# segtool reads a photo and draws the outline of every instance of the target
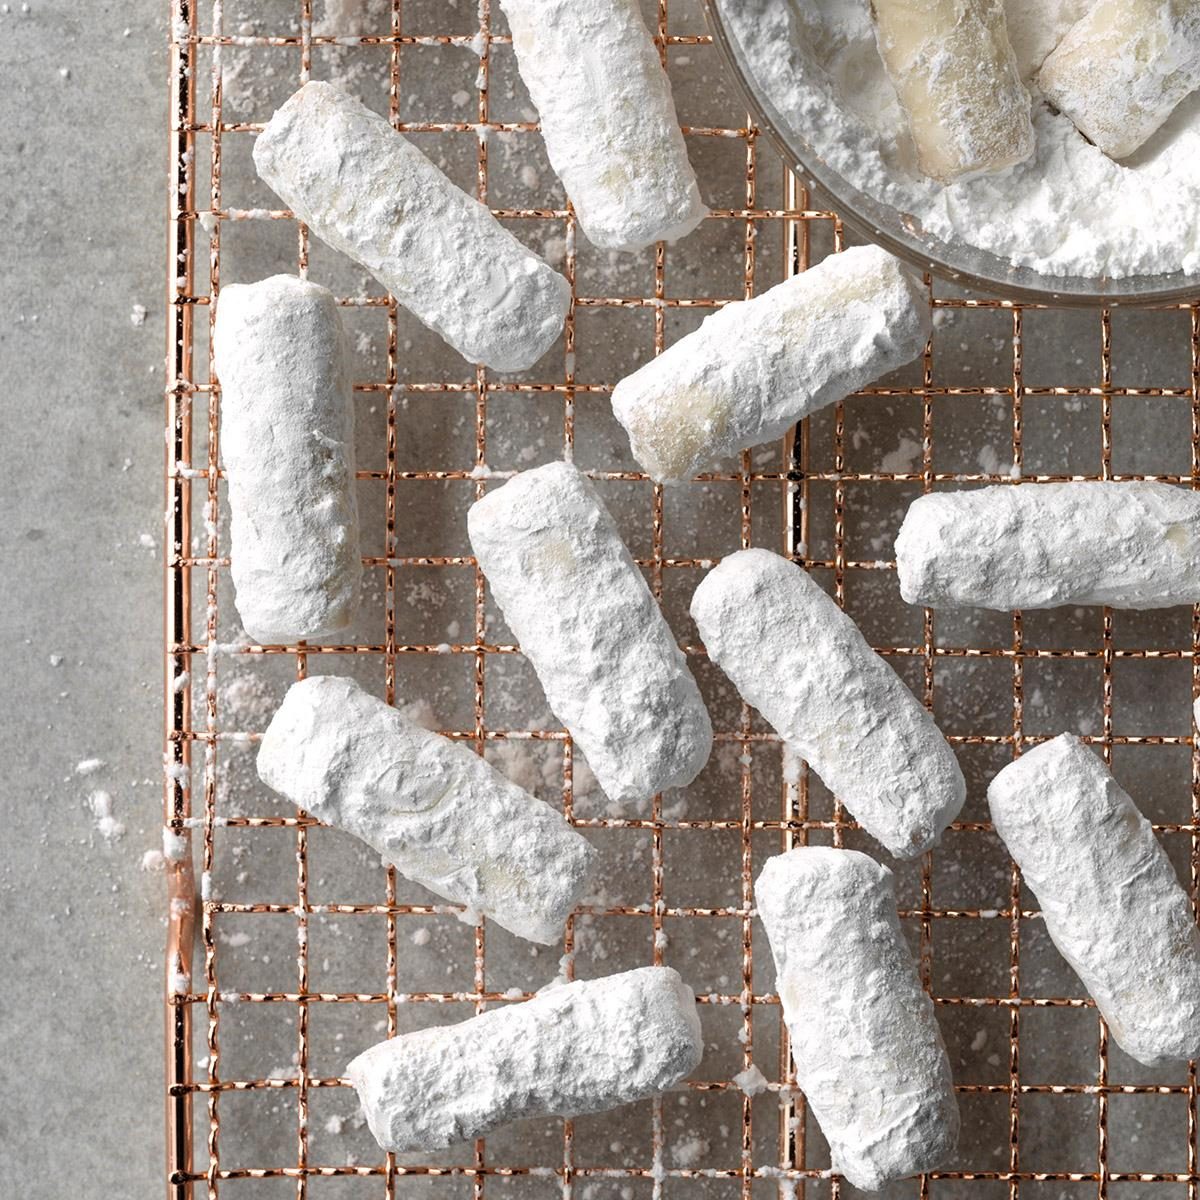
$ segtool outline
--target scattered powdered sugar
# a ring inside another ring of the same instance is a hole
[[[671,1149],[672,1156],[677,1167],[686,1168],[694,1168],[709,1154],[711,1146],[708,1140],[694,1133],[675,1143]]]
[[[106,765],[104,760],[96,757],[82,759],[76,764],[75,773],[79,775],[90,775],[100,770]]]
[[[165,825],[162,831],[163,846],[162,853],[165,860],[171,862],[182,862],[187,856],[189,847],[187,838],[182,834],[178,834]]]
[[[769,1082],[757,1065],[752,1063],[751,1065],[732,1077],[731,1082],[747,1096],[753,1097],[769,1089]]]
[[[97,790],[91,793],[86,803],[94,819],[96,829],[106,841],[111,843],[120,840],[125,834],[125,826],[112,815],[112,797],[107,791]]]
[[[189,987],[189,976],[182,958],[177,954],[174,958],[168,981],[169,990],[174,994],[179,995],[187,994]]]
[[[749,0],[726,8],[726,20],[754,76],[786,122],[803,135],[826,165],[868,196],[911,217],[924,232],[951,245],[965,243],[1048,275],[1114,278],[1200,270],[1200,93],[1187,98],[1140,152],[1118,164],[1086,140],[1067,117],[1049,108],[1031,81],[1043,58],[1087,7],[1086,0],[1005,0],[1011,36],[1023,74],[1033,93],[1034,158],[1008,171],[943,187],[916,171],[914,150],[899,103],[875,47],[867,0],[817,0],[799,7],[782,0]]]
[[[324,72],[330,80],[351,91],[368,92],[370,88],[386,82],[388,67],[388,56],[354,54],[355,41],[363,35],[382,34],[390,32],[390,5],[388,0],[325,0],[324,12],[313,20],[313,35],[341,37],[343,42],[324,47]]]
[[[922,446],[920,442],[909,437],[900,435],[898,447],[882,456],[880,463],[881,471],[899,474],[909,473],[919,466],[922,455]]]
[[[161,871],[165,869],[166,860],[160,849],[152,848],[143,852],[140,861],[140,869],[145,872],[150,873]]]
[[[219,703],[226,716],[226,723],[231,730],[260,732],[267,724],[275,706],[275,698],[265,681],[255,674],[238,670],[239,662],[233,672],[223,679],[218,689]],[[238,742],[234,745],[244,746],[250,743]]]

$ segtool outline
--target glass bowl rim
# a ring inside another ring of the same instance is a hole
[[[967,268],[952,261],[950,246],[941,253],[902,231],[902,214],[871,199],[822,162],[819,155],[778,115],[768,97],[761,93],[743,60],[738,43],[726,25],[720,6],[731,0],[704,0],[704,7],[713,38],[753,117],[794,171],[831,200],[839,218],[856,233],[922,271],[964,287],[1022,305],[1056,305],[1082,307],[1184,306],[1200,300],[1200,276],[1189,276],[1180,271],[1164,275],[1105,280],[1072,276],[1050,276],[1028,268],[1008,268],[998,256],[972,247],[979,254],[997,263],[997,273]],[[885,228],[885,222],[867,215],[872,205],[884,216],[893,214],[897,229]],[[1020,274],[1020,281],[1001,277],[1001,273]]]

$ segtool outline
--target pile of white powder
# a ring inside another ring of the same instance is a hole
[[[1032,92],[1037,147],[1033,159],[1007,171],[945,187],[921,175],[899,103],[876,49],[867,0],[741,0],[721,6],[730,35],[739,44],[749,70],[784,120],[803,136],[827,165],[864,194],[911,216],[926,232],[952,246],[964,242],[1046,275],[1113,278],[1200,271],[1200,92],[1188,98],[1137,154],[1117,164],[1089,143],[1066,117],[1051,110],[1038,93],[1032,77],[1065,32],[1090,6],[1090,0],[1005,0],[1010,35],[1024,79]]]

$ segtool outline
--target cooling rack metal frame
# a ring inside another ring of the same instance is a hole
[[[486,929],[474,930],[474,988],[464,992],[409,992],[397,963],[397,918],[436,910],[404,902],[393,870],[378,904],[321,905],[325,912],[379,914],[387,921],[387,991],[374,994],[331,994],[311,991],[306,933],[309,920],[308,817],[221,817],[219,823],[247,828],[284,827],[295,831],[295,903],[230,903],[209,895],[216,823],[216,747],[223,735],[213,669],[217,653],[217,580],[228,565],[214,525],[194,532],[191,514],[198,493],[215,514],[219,487],[219,384],[197,348],[195,322],[210,320],[220,285],[222,224],[247,215],[225,207],[221,192],[222,137],[259,128],[227,119],[222,110],[221,47],[296,46],[302,80],[308,77],[314,46],[338,43],[388,47],[392,122],[406,131],[537,130],[534,124],[493,122],[489,116],[490,48],[509,39],[493,32],[494,0],[479,0],[476,35],[405,35],[404,0],[393,0],[388,27],[371,36],[316,36],[311,0],[296,0],[299,33],[263,37],[227,34],[220,27],[220,0],[213,0],[215,31],[201,32],[197,0],[169,0],[170,142],[166,482],[164,817],[168,864],[166,1016],[167,1191],[172,1200],[203,1194],[215,1200],[226,1180],[288,1179],[301,1199],[316,1176],[377,1177],[380,1196],[393,1197],[405,1175],[462,1176],[481,1200],[488,1176],[555,1175],[569,1200],[576,1182],[592,1178],[649,1180],[657,1200],[670,1180],[700,1176],[734,1181],[748,1200],[758,1179],[802,1197],[816,1179],[838,1197],[840,1180],[807,1162],[804,1099],[794,1090],[785,1036],[771,1086],[780,1096],[776,1161],[755,1162],[751,1096],[741,1094],[740,1161],[721,1170],[664,1166],[663,1102],[653,1105],[652,1159],[634,1168],[597,1167],[577,1160],[572,1120],[563,1121],[561,1165],[551,1170],[490,1161],[480,1140],[470,1165],[405,1167],[388,1154],[372,1165],[314,1161],[309,1147],[308,1104],[314,1090],[349,1086],[309,1072],[309,1010],[315,1004],[371,1005],[384,1010],[392,1034],[398,1003],[500,1003],[514,997],[485,992]],[[994,308],[1011,324],[1011,372],[1000,388],[954,387],[935,382],[936,333],[924,355],[922,383],[912,388],[869,388],[863,395],[915,398],[921,405],[920,469],[899,473],[850,471],[843,405],[834,412],[832,470],[809,469],[811,437],[807,422],[787,442],[783,470],[757,471],[746,454],[738,472],[705,476],[727,487],[748,547],[759,485],[772,485],[784,510],[784,551],[806,566],[829,570],[840,603],[849,572],[894,570],[894,562],[855,559],[847,553],[848,486],[910,483],[926,491],[951,482],[1009,482],[1009,474],[949,474],[934,470],[935,399],[1002,394],[1010,401],[1012,462],[1023,465],[1023,405],[1029,396],[1098,397],[1101,415],[1101,467],[1095,475],[1025,475],[1025,480],[1149,478],[1196,487],[1200,481],[1200,308],[1175,305],[1190,318],[1190,385],[1176,388],[1114,386],[1111,313],[1100,309],[1100,383],[1093,386],[1026,386],[1023,369],[1023,321],[1033,306],[945,295],[929,280],[933,308]],[[921,866],[920,903],[901,915],[919,924],[922,974],[928,988],[933,922],[1001,921],[1008,926],[1007,989],[990,995],[934,995],[938,1006],[982,1006],[1007,1012],[1007,1083],[958,1084],[959,1093],[992,1093],[1008,1099],[1008,1160],[986,1169],[936,1172],[919,1180],[919,1195],[970,1196],[972,1181],[998,1182],[1016,1199],[1027,1180],[1093,1184],[1102,1198],[1115,1183],[1185,1184],[1189,1200],[1200,1198],[1197,1085],[1194,1063],[1184,1085],[1120,1084],[1109,1081],[1108,1036],[1101,1021],[1093,1084],[1026,1083],[1020,1075],[1022,1015],[1030,1007],[1092,1007],[1086,997],[1028,997],[1021,992],[1020,929],[1039,914],[1023,907],[1019,874],[1013,865],[1004,910],[952,909],[935,903],[931,854]],[[477,748],[515,734],[485,723],[486,664],[493,656],[518,653],[516,646],[488,643],[484,618],[485,583],[471,559],[460,556],[396,558],[396,493],[401,480],[471,480],[482,494],[489,396],[520,389],[562,409],[564,455],[573,450],[575,397],[610,391],[613,380],[586,384],[575,379],[576,313],[588,305],[653,309],[655,353],[666,345],[666,312],[675,307],[716,308],[727,300],[675,295],[668,282],[669,248],[657,247],[650,296],[587,296],[577,287],[574,214],[565,210],[496,210],[505,218],[561,221],[572,297],[562,352],[542,383],[506,384],[479,367],[473,380],[404,384],[408,391],[473,396],[475,408],[475,463],[460,470],[406,471],[397,468],[397,327],[394,301],[381,299],[389,317],[386,378],[357,388],[387,397],[387,466],[358,474],[386,486],[386,556],[364,561],[385,574],[386,635],[381,645],[247,647],[240,653],[287,656],[303,678],[311,655],[377,654],[384,660],[388,701],[392,701],[398,657],[445,652],[445,647],[403,643],[394,619],[397,579],[407,566],[466,568],[474,573],[474,629],[449,651],[473,661],[474,727],[447,732]],[[725,820],[671,820],[657,797],[647,818],[574,817],[570,740],[560,732],[518,733],[563,743],[563,809],[578,826],[648,832],[652,850],[645,905],[585,910],[651,922],[656,936],[669,921],[726,917],[741,921],[741,976],[738,990],[699,997],[701,1002],[741,1006],[744,1065],[754,1063],[754,1012],[779,998],[753,990],[753,957],[767,952],[752,930],[751,837],[769,830],[784,850],[819,828],[837,844],[853,823],[835,802],[831,819],[809,818],[807,772],[782,784],[777,819],[755,818],[750,755],[778,751],[777,738],[754,730],[743,705],[740,727],[716,734],[741,749],[740,818]],[[1011,729],[950,736],[955,745],[1024,747],[1044,739],[1026,732],[1023,717],[1025,664],[1047,658],[1096,660],[1103,675],[1100,732],[1088,738],[1107,758],[1117,745],[1194,745],[1192,736],[1118,735],[1113,723],[1113,669],[1120,659],[1182,659],[1192,662],[1192,695],[1200,693],[1200,609],[1195,611],[1190,648],[1125,649],[1114,640],[1112,612],[1105,610],[1098,649],[1031,647],[1014,612],[1008,644],[987,648],[941,645],[927,609],[918,643],[877,648],[891,658],[921,663],[923,699],[932,707],[939,659],[995,659],[1007,664],[1011,685]],[[688,138],[734,138],[744,146],[745,187],[742,207],[715,210],[710,220],[742,223],[742,296],[755,294],[759,228],[779,222],[789,272],[808,266],[811,230],[824,222],[840,249],[842,230],[836,213],[811,206],[806,188],[786,172],[776,208],[763,203],[757,178],[762,136],[749,120],[740,128],[685,128]],[[297,919],[296,986],[291,992],[227,994],[217,990],[214,917],[229,912],[289,914]],[[1130,1174],[1111,1170],[1108,1157],[1108,1099],[1115,1094],[1185,1094],[1187,1106],[1187,1171]],[[473,45],[481,57],[475,109],[471,122],[399,124],[400,47],[416,44]],[[1191,404],[1191,473],[1152,476],[1118,475],[1112,463],[1113,400],[1125,396],[1180,398]],[[663,834],[672,829],[736,830],[741,840],[739,902],[722,908],[671,906],[663,896]],[[1022,1165],[1021,1097],[1038,1092],[1095,1096],[1098,1154],[1090,1172],[1038,1172]],[[230,1169],[221,1164],[221,1098],[232,1091],[294,1089],[298,1113],[293,1161]],[[219,1031],[222,1005],[233,1001],[295,1011],[298,1067],[295,1079],[227,1078],[222,1071]],[[638,482],[652,492],[652,554],[641,560],[658,595],[666,572],[707,562],[665,554],[662,489],[636,473],[612,471],[593,476]],[[812,485],[820,483],[832,497],[832,555],[807,557]],[[1200,864],[1200,759],[1192,749],[1191,820],[1155,828],[1190,836],[1193,898]],[[712,43],[706,28],[669,32],[668,0],[656,0],[659,50]],[[212,109],[198,110],[196,86],[201,46],[213,57]],[[198,134],[209,135],[211,193],[199,195],[196,155]],[[195,288],[204,264],[195,226],[203,217],[209,228],[208,292]],[[488,145],[479,138],[476,179],[479,198],[488,197]],[[193,1056],[193,1025],[203,1027],[209,1059],[201,1070]],[[302,224],[297,232],[297,270],[307,269],[308,235]],[[203,1167],[195,1155],[200,1114],[207,1132]],[[729,1081],[693,1083],[693,1089],[739,1092]],[[207,680],[195,701],[183,677]],[[563,943],[569,965],[575,931],[568,922]],[[958,822],[957,831],[987,832],[986,823]],[[287,211],[270,211],[255,219],[292,221]],[[662,962],[662,939],[655,937],[652,961]],[[202,582],[206,604],[192,599]]]

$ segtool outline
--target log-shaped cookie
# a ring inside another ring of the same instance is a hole
[[[468,534],[479,564],[512,632],[538,675],[551,709],[575,739],[604,792],[615,801],[644,799],[659,791],[690,783],[705,765],[712,746],[711,724],[700,693],[670,629],[612,519],[589,480],[570,464],[557,462],[520,474],[473,505],[468,514]]]
[[[870,834],[897,857],[910,858],[930,848],[961,809],[966,785],[953,753],[929,714],[895,672],[868,644],[854,623],[802,568],[767,550],[749,549],[729,556],[704,578],[693,596],[690,609],[710,657],[734,683],[739,692],[812,767]]]
[[[655,481],[682,480],[714,467],[722,458],[778,438],[805,416],[839,400],[922,354],[930,333],[930,312],[919,280],[890,255],[876,247],[860,247],[827,257],[820,264],[779,284],[752,300],[732,302],[707,318],[697,329],[615,386],[612,399],[614,414],[629,436],[634,457]]]
[[[647,967],[604,978],[575,982],[543,991],[527,1002],[496,1008],[463,1022],[411,1032],[375,1045],[350,1062],[345,1072],[357,1092],[371,1131],[382,1148],[392,1152],[429,1151],[481,1137],[500,1126],[523,1118],[575,1115],[602,1111],[660,1093],[693,1072],[701,1061],[703,1043],[692,991],[670,967]]]
[[[1132,609],[1154,609],[1200,602],[1200,493],[1156,482],[1082,482],[999,485],[965,491],[932,493],[919,498],[910,506],[895,543],[901,593],[906,602],[935,608],[970,606],[1001,610],[1050,608],[1066,605],[1104,605]]]
[[[1140,1062],[1151,1066],[1200,1056],[1200,939],[1190,902],[1152,828],[1097,755],[1068,733],[1029,751],[999,773],[989,785],[988,800],[995,827],[1036,897],[1049,935],[1095,1001],[1120,1048]]]
[[[1037,80],[1045,97],[1072,120],[1078,129],[1107,155],[1117,160],[1133,154],[1160,128],[1182,100],[1200,85],[1200,0],[1098,0],[1045,59]]]
[[[548,157],[567,191],[585,234],[594,245],[606,249],[636,251],[658,240],[672,241],[689,233],[706,214],[675,111],[670,84],[636,0],[500,0],[511,29],[518,68],[538,112]]]
[[[256,763],[261,780],[318,819],[360,837],[405,876],[438,895],[483,914],[514,934],[544,944],[555,942],[587,883],[595,856],[594,848],[555,810],[511,782],[469,748],[422,728],[348,678],[315,675],[292,685],[264,735]]]
[[[1003,0],[871,0],[879,51],[906,115],[922,172],[944,184],[1008,168],[1029,158],[1035,147],[1030,96],[1023,83],[1007,32]]]
[[[570,298],[568,282],[500,225],[488,208],[461,190],[384,118],[329,83],[313,81],[306,84],[276,112],[255,142],[253,156],[259,175],[320,238],[367,269],[410,311],[470,361],[508,372],[530,367],[549,349],[562,329]]]
[[[333,636],[349,628],[358,608],[362,572],[355,487],[354,415],[349,352],[333,295],[321,286],[281,274],[250,285],[226,285],[219,293],[214,339],[214,361],[221,385],[220,448],[227,482],[231,519],[231,570],[237,611],[249,636],[263,644]]]
[[[755,884],[756,905],[769,939],[797,1079],[830,1146],[833,1166],[857,1187],[875,1192],[886,1183],[937,1168],[955,1148],[960,1121],[948,1059],[929,996],[925,993],[899,923],[891,872],[863,853],[827,847],[801,847],[768,860]]]

